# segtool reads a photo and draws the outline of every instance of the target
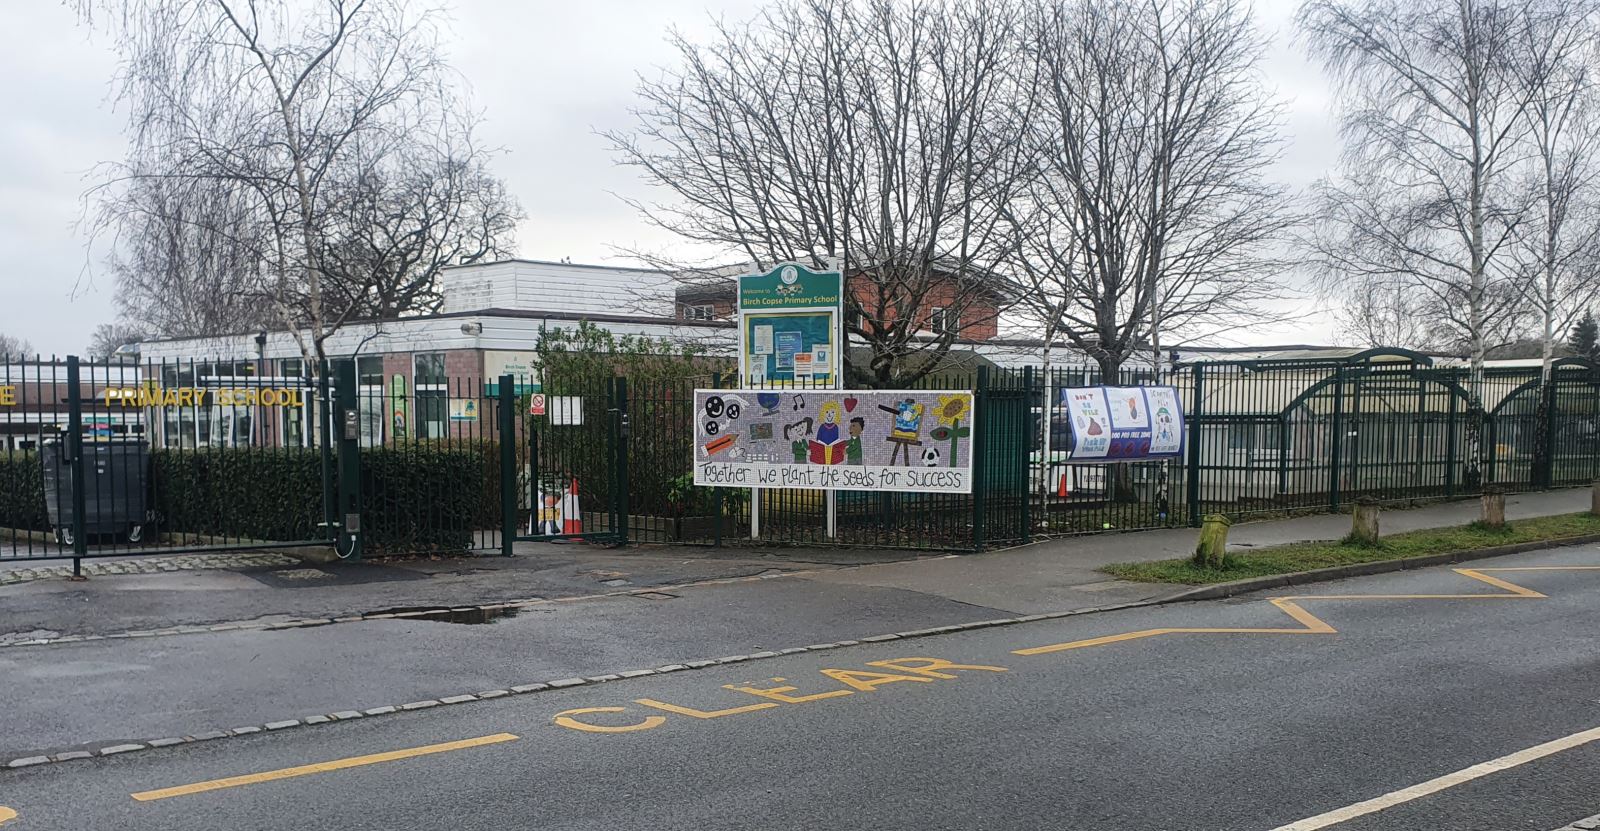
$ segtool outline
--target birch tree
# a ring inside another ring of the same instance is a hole
[[[1315,187],[1321,214],[1308,242],[1318,258],[1325,290],[1356,295],[1396,284],[1425,298],[1425,307],[1441,313],[1440,326],[1453,330],[1470,359],[1469,411],[1482,411],[1484,355],[1497,339],[1508,341],[1524,310],[1511,250],[1531,208],[1516,180],[1532,95],[1520,67],[1526,18],[1516,0],[1310,0],[1300,10],[1299,21],[1308,45],[1336,82],[1346,152],[1339,173]],[[1480,481],[1481,439],[1476,428],[1468,430],[1468,481]]]
[[[1594,75],[1597,58],[1596,41],[1600,34],[1600,4],[1590,0],[1538,0],[1525,7],[1528,19],[1520,34],[1521,68],[1529,94],[1524,179],[1532,209],[1512,250],[1519,270],[1519,288],[1539,324],[1542,376],[1547,382],[1560,339],[1600,289],[1600,90]]]

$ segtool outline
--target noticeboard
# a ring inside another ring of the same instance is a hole
[[[1061,390],[1061,404],[1066,411],[1073,442],[1068,463],[1094,463],[1127,462],[1181,457],[1185,447],[1185,423],[1181,399],[1175,387],[1141,386],[1137,387],[1097,387],[1065,388]]]
[[[969,391],[905,390],[898,391],[758,390],[696,390],[694,403],[695,437],[692,460],[695,485],[726,487],[972,493],[973,394]]]
[[[738,306],[741,373],[746,385],[768,388],[802,387],[809,388],[837,388],[843,278],[841,272],[817,272],[797,263],[783,263],[765,273],[746,275],[738,279]]]

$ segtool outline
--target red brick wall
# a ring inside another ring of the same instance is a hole
[[[998,336],[998,317],[996,304],[987,298],[967,296],[960,312],[958,337],[967,340],[989,340]],[[939,285],[931,288],[921,304],[919,328],[932,332],[931,316],[934,309],[949,306],[957,296],[954,287],[950,285]],[[872,284],[863,278],[853,279],[850,290],[869,317],[874,316],[877,299],[876,291]],[[885,322],[892,322],[895,318],[894,309],[885,311]]]

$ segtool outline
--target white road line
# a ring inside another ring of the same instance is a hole
[[[1316,831],[1434,794],[1483,777],[1523,765],[1545,757],[1600,740],[1600,728],[1594,728],[1529,748],[1381,796],[1273,829],[1273,831]]]

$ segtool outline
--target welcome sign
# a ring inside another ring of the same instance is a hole
[[[971,450],[975,435],[973,394],[969,391],[696,390],[694,403],[695,431],[693,468],[695,485],[724,487],[965,493],[972,492]]]

